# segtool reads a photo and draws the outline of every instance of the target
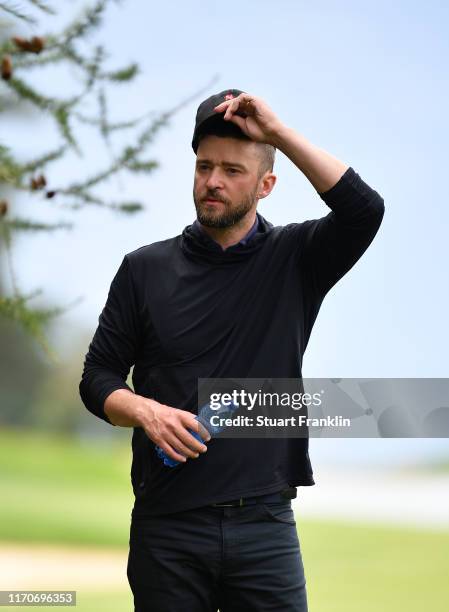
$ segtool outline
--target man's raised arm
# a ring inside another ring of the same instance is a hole
[[[305,221],[297,226],[298,240],[298,247],[300,254],[300,268],[309,286],[313,287],[318,296],[322,297],[349,271],[367,249],[377,233],[384,215],[384,202],[382,197],[364,181],[354,170],[325,151],[315,146],[300,134],[281,124],[275,133],[274,141],[277,147],[286,154],[311,182],[321,198],[331,210],[328,215],[319,219]]]
[[[251,139],[274,146],[283,152],[305,175],[331,210],[326,217],[288,226],[299,254],[299,264],[304,277],[321,297],[357,262],[368,247],[379,229],[384,213],[384,202],[381,196],[365,182],[354,170],[330,154],[312,144],[303,136],[284,124],[262,99],[243,92],[237,97],[226,101],[215,107],[215,112],[224,112],[224,119],[234,122]]]

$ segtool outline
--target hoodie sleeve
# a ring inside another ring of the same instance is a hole
[[[384,200],[378,193],[363,181],[353,168],[349,167],[336,184],[330,190],[318,194],[331,210],[328,215],[319,219],[306,221],[301,224],[300,263],[307,280],[322,298],[354,265],[367,249],[378,231],[384,215]]]
[[[137,354],[139,349],[141,334],[136,295],[132,279],[128,257],[125,256],[111,284],[106,303],[99,317],[99,323],[85,358],[82,378],[79,387],[80,396],[87,409],[96,416],[113,425],[108,418],[104,410],[104,403],[107,397],[114,391],[118,389],[126,389],[133,391],[126,383],[131,366],[135,364]]]

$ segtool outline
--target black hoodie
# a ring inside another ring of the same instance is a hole
[[[240,243],[224,250],[194,224],[186,227],[180,236],[142,247],[126,255],[114,278],[94,336],[86,356],[79,394],[88,410],[108,422],[103,402],[115,389],[130,389],[125,381],[133,364],[133,386],[136,393],[167,405],[197,413],[197,378],[300,378],[303,355],[325,294],[359,259],[376,235],[384,214],[384,200],[350,167],[329,191],[319,194],[332,211],[323,218],[274,227],[258,213],[258,230],[245,245]],[[165,466],[155,452],[153,443],[141,428],[134,427],[132,441],[133,456],[131,477],[135,498],[133,515],[150,515],[180,511],[230,499],[274,492],[284,486],[314,485],[307,438],[257,439],[212,438],[204,455],[173,468]]]

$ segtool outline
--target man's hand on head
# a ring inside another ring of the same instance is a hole
[[[248,137],[257,142],[269,144],[275,146],[276,137],[283,126],[283,124],[272,110],[262,99],[247,93],[243,93],[238,96],[225,101],[218,105],[214,108],[215,112],[220,113],[224,112],[224,120],[231,121],[237,125]]]

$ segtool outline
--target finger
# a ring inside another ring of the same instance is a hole
[[[159,443],[159,447],[164,451],[166,455],[173,459],[182,463],[186,463],[187,459],[186,457],[180,454],[171,446],[166,442],[165,441]]]
[[[189,452],[197,453],[201,452],[207,452],[207,447],[203,443],[196,438],[186,429],[182,425],[173,432],[180,441]]]
[[[200,435],[204,441],[208,442],[211,438],[210,434],[206,428],[202,425],[192,413],[184,411],[181,420],[182,423],[186,429],[190,429],[194,431]]]
[[[238,101],[240,109],[242,110],[249,111],[255,108],[255,97],[245,93],[240,95],[236,98],[236,101]]]
[[[237,107],[246,107],[250,108],[255,101],[254,97],[246,93],[242,93],[237,98],[229,99],[231,100],[226,100],[220,103],[214,107],[214,111],[219,112],[225,112],[230,105],[237,102]]]
[[[188,430],[193,431],[199,435],[198,426],[198,422],[193,414],[187,411],[180,411],[178,413],[179,420],[173,424],[171,428],[168,432],[170,436],[175,436],[178,441],[176,448],[190,456],[197,453],[202,453],[207,451],[207,447],[190,432]],[[179,446],[180,443],[182,447]]]
[[[195,419],[195,423],[193,427],[190,428],[194,431],[206,442],[210,441],[211,437],[209,432],[204,426],[201,422]]]
[[[219,112],[223,112],[231,102],[231,100],[227,100],[223,102],[214,107],[214,111]]]
[[[174,433],[170,433],[165,436],[165,440],[174,450],[180,454],[189,458],[197,458],[200,453],[191,449],[188,445],[184,444],[182,440]]]
[[[231,117],[231,121],[237,125],[242,131],[246,133],[245,129],[246,125],[246,119],[236,114],[235,114]]]
[[[231,119],[234,114],[238,111],[241,102],[242,101],[237,98],[235,99],[230,101],[230,103],[228,106],[224,115],[224,119],[227,120]]]
[[[224,113],[224,119],[227,119],[229,111],[232,107],[234,100],[230,100],[227,105],[222,109]]]

